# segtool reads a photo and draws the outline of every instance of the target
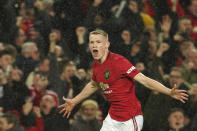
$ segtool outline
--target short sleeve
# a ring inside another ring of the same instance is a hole
[[[119,70],[120,68],[120,74],[123,76],[129,77],[129,78],[133,79],[140,71],[136,69],[136,67],[131,64],[127,59],[123,57],[124,58],[120,58],[120,60],[119,60],[117,65],[118,65]]]

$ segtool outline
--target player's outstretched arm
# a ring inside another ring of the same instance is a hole
[[[158,91],[159,92],[170,96],[175,99],[179,100],[184,103],[185,103],[186,100],[188,100],[188,95],[185,93],[188,91],[184,90],[181,90],[177,89],[176,85],[173,85],[175,86],[171,89],[170,89],[166,87],[162,84],[157,81],[150,78],[146,76],[141,73],[138,74],[133,78],[137,81],[142,84],[146,87],[152,90]]]
[[[65,102],[66,103],[59,106],[58,107],[58,108],[62,108],[60,112],[58,113],[62,113],[64,112],[63,116],[65,117],[67,114],[67,119],[70,116],[71,112],[75,106],[83,100],[88,97],[92,94],[98,89],[98,85],[97,82],[96,82],[92,80],[91,80],[78,95],[72,99],[67,99],[63,97],[63,99]]]

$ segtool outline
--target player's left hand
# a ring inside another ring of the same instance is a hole
[[[181,90],[177,89],[176,83],[173,88],[171,90],[170,96],[175,99],[179,100],[183,103],[186,103],[184,102],[188,100],[188,96],[190,95],[188,95],[186,90]]]

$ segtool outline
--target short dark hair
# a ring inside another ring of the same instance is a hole
[[[40,77],[48,78],[48,73],[41,71],[35,71],[35,75],[40,75]]]
[[[179,112],[183,113],[184,116],[184,112],[183,109],[179,108],[172,108],[170,111],[168,116],[169,116],[173,113],[175,112]]]
[[[175,71],[180,72],[182,77],[182,72],[182,71],[180,67],[172,67],[170,71],[170,72]]]
[[[11,52],[8,52],[10,51],[3,49],[5,50],[0,51],[0,58],[5,55],[9,55],[12,56]]]

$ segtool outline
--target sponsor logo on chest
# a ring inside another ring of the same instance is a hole
[[[104,82],[100,82],[99,85],[103,91],[107,89],[108,87],[109,89],[109,85],[107,84],[102,83]]]

